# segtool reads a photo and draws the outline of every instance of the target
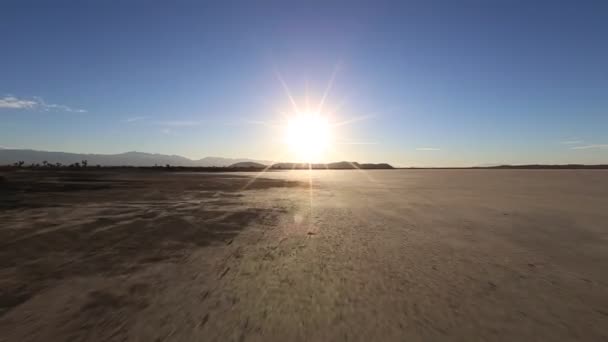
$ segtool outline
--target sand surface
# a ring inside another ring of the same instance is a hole
[[[102,172],[89,170],[77,172],[4,172],[0,177],[0,341],[438,341],[608,341],[608,171],[446,170],[309,171],[270,172],[254,180],[255,174],[215,174],[127,171]]]

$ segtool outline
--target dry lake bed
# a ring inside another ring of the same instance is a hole
[[[448,170],[302,171],[269,172],[254,179],[257,173],[198,173],[102,169],[81,171],[8,171],[0,173],[0,341],[439,341],[608,341],[608,170]]]

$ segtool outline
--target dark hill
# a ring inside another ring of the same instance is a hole
[[[228,166],[231,168],[264,168],[267,166],[265,165],[260,163],[254,162],[239,162]]]

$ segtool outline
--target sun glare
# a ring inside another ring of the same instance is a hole
[[[319,113],[309,112],[301,112],[288,119],[286,127],[284,140],[293,156],[299,160],[296,161],[310,163],[322,161],[327,150],[330,146],[331,138],[330,126],[327,118]]]

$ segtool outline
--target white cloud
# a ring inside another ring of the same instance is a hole
[[[8,95],[0,99],[0,109],[14,109],[52,111],[59,111],[81,113],[87,112],[86,110],[73,108],[65,105],[57,104],[46,103],[42,98],[38,97],[32,97],[32,99],[28,99],[18,98],[12,95]]]
[[[572,149],[578,150],[585,149],[608,149],[608,144],[591,144],[589,145],[577,146],[569,148]]]
[[[426,147],[422,147],[420,148],[416,148],[417,151],[439,151],[440,149],[441,148]]]
[[[561,144],[570,145],[574,145],[583,143],[585,141],[579,140],[567,140],[569,141],[564,141],[560,142]]]
[[[0,108],[15,109],[31,109],[37,106],[38,104],[36,101],[19,99],[13,96],[5,96],[4,98],[0,98]]]

